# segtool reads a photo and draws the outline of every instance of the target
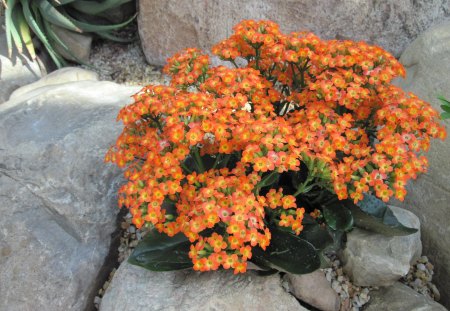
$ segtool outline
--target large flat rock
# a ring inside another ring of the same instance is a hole
[[[408,188],[408,194],[402,206],[413,211],[420,219],[422,227],[422,240],[425,253],[435,265],[435,275],[433,279],[437,284],[442,294],[442,303],[450,308],[450,206],[450,139],[448,138],[444,141],[433,141],[427,156],[430,164],[428,172],[419,177],[416,181],[411,182]],[[450,99],[450,21],[424,33],[407,48],[400,58],[407,70],[407,79],[399,81],[399,85],[405,90],[413,92],[421,98],[431,103],[435,109],[440,110],[440,103],[436,98],[439,94]],[[449,133],[449,121],[444,121]]]
[[[398,57],[406,46],[411,42],[423,31],[432,25],[441,22],[444,17],[450,16],[450,0],[412,1],[408,0],[386,1],[324,0],[250,0],[246,1],[232,0],[227,1],[153,0],[139,1],[139,11],[138,22],[140,38],[147,61],[152,64],[163,65],[167,58],[182,49],[192,47],[208,50],[215,44],[232,34],[232,27],[243,19],[268,19],[279,23],[283,31],[288,32],[304,30],[312,31],[324,39],[351,39],[357,41],[364,41],[381,46]]]
[[[129,96],[139,89],[135,87],[125,87],[109,82],[81,81],[71,83],[42,86],[0,105],[0,310],[16,311],[31,310],[84,310],[90,304],[89,297],[93,291],[99,271],[109,250],[112,233],[115,229],[117,211],[116,194],[122,176],[119,170],[103,162],[104,154],[120,132],[122,126],[114,121],[121,107],[130,101]]]
[[[101,302],[100,311],[120,311],[124,310],[143,311],[163,310],[172,311],[245,311],[249,310],[268,311],[276,310],[283,311],[307,311],[295,298],[284,290],[281,284],[281,280],[278,274],[265,277],[257,276],[251,272],[241,275],[233,275],[232,271],[195,272],[191,270],[168,272],[152,272],[125,262],[118,269]]]
[[[447,311],[447,309],[441,305],[429,299],[423,295],[415,291],[402,283],[397,282],[393,286],[382,288],[378,290],[372,290],[370,293],[371,298],[367,306],[364,310],[367,311],[442,311]]]

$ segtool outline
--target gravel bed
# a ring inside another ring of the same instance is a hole
[[[91,66],[81,65],[80,67],[97,72],[101,81],[112,81],[126,85],[137,85],[144,86],[150,84],[166,84],[169,82],[168,78],[161,73],[161,68],[150,65],[146,62],[139,39],[129,44],[122,44],[109,41],[100,40],[95,42],[91,50],[89,65]]]

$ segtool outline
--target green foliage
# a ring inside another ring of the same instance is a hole
[[[416,233],[417,229],[407,227],[401,224],[386,204],[370,194],[365,194],[365,198],[357,205],[350,200],[338,200],[334,194],[328,193],[321,196],[321,202],[312,204],[322,211],[323,219],[316,220],[306,213],[303,220],[303,229],[299,236],[289,229],[277,226],[272,222],[269,227],[272,235],[270,244],[265,251],[258,247],[253,248],[251,261],[269,272],[275,270],[297,274],[305,274],[310,273],[324,265],[324,253],[331,250],[337,250],[343,247],[346,233],[354,227],[358,227],[372,232],[389,236],[400,236]],[[129,262],[154,271],[164,271],[184,269],[192,267],[192,263],[188,255],[190,243],[183,234],[179,234],[171,238],[166,235],[151,231],[137,247],[131,255]]]
[[[269,268],[296,274],[305,274],[313,272],[320,267],[321,263],[319,253],[313,244],[299,236],[279,229],[275,227],[271,229],[272,236],[270,246],[264,251],[258,247],[253,248],[253,254],[252,261],[264,268]]]
[[[34,34],[43,45],[58,68],[62,67],[66,65],[66,60],[58,51],[58,49],[65,52],[78,62],[83,63],[70,50],[66,45],[63,38],[54,31],[55,27],[59,27],[77,33],[91,33],[103,38],[119,42],[127,42],[131,40],[117,37],[112,32],[122,28],[133,20],[135,16],[122,23],[116,24],[106,24],[90,23],[89,20],[100,20],[97,16],[110,9],[116,8],[134,0],[114,0],[92,1],[68,0],[8,0],[2,4],[6,7],[5,13],[6,35],[9,55],[12,56],[13,44],[21,55],[24,51],[25,47],[32,59],[35,59],[36,55],[32,34]]]
[[[450,101],[443,97],[444,96],[439,96],[438,98],[441,102],[441,108],[445,111],[441,113],[441,118],[444,119],[449,119],[450,117]]]
[[[128,260],[131,263],[153,271],[167,271],[184,269],[192,267],[192,262],[188,255],[189,249],[191,244],[187,238],[182,234],[178,234],[172,237],[170,237],[165,234],[161,234],[156,231],[150,231],[137,246]]]

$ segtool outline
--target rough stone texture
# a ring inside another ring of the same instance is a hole
[[[41,70],[37,62],[33,62],[24,56],[19,56],[15,51],[10,58],[8,52],[5,33],[0,24],[0,105],[9,99],[10,94],[16,89],[23,85],[31,83],[37,80],[41,77]]]
[[[450,221],[450,139],[448,138],[444,141],[433,141],[430,148],[430,152],[426,154],[429,160],[429,168],[428,172],[409,184],[407,196],[402,206],[413,211],[418,215],[422,225],[422,240],[424,247],[424,252],[435,265],[435,274],[433,278],[442,294],[441,301],[446,307],[450,309]],[[440,94],[450,100],[450,21],[440,26],[435,27],[424,33],[407,48],[400,59],[407,69],[407,79],[398,82],[404,90],[413,92],[421,98],[431,103],[440,112],[440,103],[436,97]],[[446,128],[449,133],[449,121],[445,121]]]
[[[84,81],[88,80],[97,81],[98,79],[98,74],[92,71],[83,69],[76,67],[66,67],[55,71],[45,76],[39,80],[35,82],[21,87],[17,89],[11,94],[10,99],[14,99],[23,96],[27,93],[39,88],[51,85],[60,84],[79,81]]]
[[[124,262],[118,269],[101,302],[100,311],[113,311],[132,310],[137,311],[158,310],[177,311],[175,310],[192,311],[202,310],[239,311],[253,310],[264,311],[274,310],[285,311],[289,310],[306,311],[293,297],[282,288],[280,278],[278,274],[266,277],[260,277],[250,272],[243,275],[235,275],[230,271],[216,271],[209,273],[200,273],[189,270],[170,272],[153,272]]]
[[[367,311],[406,311],[404,310],[413,311],[446,311],[447,309],[441,305],[429,299],[423,295],[418,293],[404,284],[397,282],[393,286],[382,288],[378,290],[374,290],[370,292],[371,298],[367,306],[364,310]]]
[[[286,278],[290,285],[290,292],[296,297],[312,306],[324,311],[338,311],[340,307],[340,299],[336,292],[331,288],[331,284],[327,280],[323,271],[317,270],[315,272],[303,275],[286,274]]]
[[[92,35],[86,34],[77,33],[57,26],[51,25],[56,34],[64,43],[67,47],[70,52],[69,54],[66,50],[56,45],[54,46],[57,51],[65,58],[72,61],[77,62],[80,60],[84,62],[88,62],[93,38]]]
[[[183,48],[194,47],[209,50],[212,45],[224,39],[231,34],[233,26],[243,19],[270,19],[280,24],[283,31],[288,32],[303,30],[310,30],[325,39],[342,39],[363,40],[383,47],[398,56],[410,42],[431,25],[439,23],[443,18],[450,15],[450,0],[413,1],[409,0],[387,1],[323,0],[286,0],[263,1],[259,0],[239,1],[240,0],[218,1],[167,0],[169,1],[148,0],[139,2],[138,26],[144,52],[149,63],[162,66],[166,59]]]
[[[403,236],[388,237],[380,234],[376,234],[360,229],[356,228],[347,235],[347,241],[346,246],[341,255],[344,270],[356,285],[361,286],[388,286],[393,284],[400,278],[408,273],[411,263],[419,257],[420,257],[422,249],[420,237],[420,231],[411,235]],[[420,223],[418,217],[406,210],[394,206],[390,206],[395,215],[403,225],[420,229]]]
[[[121,126],[115,120],[118,110],[130,100],[129,96],[139,89],[135,87],[125,87],[109,82],[84,81],[43,87],[0,105],[0,310],[16,311],[41,310],[85,310],[86,306],[93,303],[87,299],[93,291],[99,269],[102,265],[109,250],[111,234],[115,229],[117,209],[116,195],[121,173],[111,165],[103,163],[104,154],[120,132]]]

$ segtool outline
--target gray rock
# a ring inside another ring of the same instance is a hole
[[[251,272],[241,275],[233,275],[232,271],[196,272],[190,270],[170,272],[154,272],[123,262],[117,271],[102,300],[100,307],[100,311],[131,310],[137,311],[144,310],[161,310],[174,311],[178,310],[189,311],[206,310],[235,311],[256,310],[260,311],[285,310],[299,311],[306,310],[288,293],[282,288],[279,274],[265,277],[259,277]]]
[[[118,211],[116,200],[117,187],[121,180],[121,172],[103,161],[105,153],[121,131],[121,126],[114,121],[120,107],[130,101],[129,96],[136,92],[138,88],[125,87],[109,82],[82,81],[39,88],[0,105],[0,306],[0,310],[16,311],[29,310],[84,310],[92,302],[97,276],[109,250],[111,234],[114,230]]]
[[[138,18],[139,34],[147,61],[152,64],[163,65],[166,59],[183,48],[194,47],[209,51],[211,46],[224,39],[232,33],[232,27],[243,19],[268,19],[279,23],[283,31],[288,32],[304,30],[310,30],[325,39],[351,39],[357,41],[363,40],[378,45],[399,56],[406,46],[423,31],[432,25],[438,23],[445,17],[450,16],[450,0],[412,1],[408,0],[386,1],[322,0],[316,1],[284,0],[213,1],[167,0],[169,1],[148,0],[139,2],[139,14]]]
[[[17,89],[11,94],[10,99],[18,98],[36,89],[47,86],[72,82],[89,80],[94,81],[98,81],[98,74],[92,71],[83,69],[78,67],[66,67],[55,71],[45,76],[39,80],[35,82],[21,87]]]
[[[364,310],[367,311],[406,311],[404,310],[413,311],[446,311],[447,309],[438,303],[429,299],[423,295],[418,293],[406,285],[397,282],[392,286],[376,290],[370,291],[371,298],[367,306]]]
[[[448,138],[444,141],[432,141],[429,153],[425,154],[429,160],[429,168],[427,173],[420,176],[417,180],[410,183],[408,187],[408,194],[402,206],[417,214],[422,224],[422,240],[424,247],[424,252],[436,266],[434,272],[433,282],[436,282],[442,293],[442,303],[450,309],[450,264],[450,228],[448,220],[450,216],[449,204],[450,200],[450,139]],[[400,86],[406,91],[411,91],[423,99],[431,103],[434,108],[441,112],[440,103],[436,97],[440,94],[450,100],[450,21],[424,33],[406,49],[400,59],[407,70],[407,79],[398,81]],[[445,125],[449,134],[449,121],[444,121]]]
[[[408,273],[410,266],[421,254],[422,249],[420,237],[420,230],[412,235],[391,237],[366,231],[361,229],[356,228],[347,235],[347,241],[346,246],[340,257],[343,263],[343,268],[352,280],[355,285],[362,286],[388,286],[393,284],[400,278]],[[395,215],[403,225],[419,229],[420,225],[419,219],[412,213],[408,211],[394,206],[390,206]]]
[[[42,75],[40,66],[37,62],[29,59],[23,55],[18,55],[14,50],[13,54],[9,58],[6,40],[6,36],[2,28],[0,26],[0,105],[9,99],[10,94],[16,89],[22,86],[33,82],[39,79]]]
[[[312,306],[324,311],[338,311],[340,307],[340,298],[327,280],[323,271],[317,270],[315,272],[303,275],[286,274],[286,278],[289,282],[290,286],[290,290],[294,296]]]
[[[93,38],[92,35],[83,33],[78,33],[53,25],[51,26],[55,33],[64,43],[67,47],[70,53],[64,49],[57,45],[54,46],[57,51],[66,59],[76,62],[82,61],[87,63],[89,61],[89,57]]]

